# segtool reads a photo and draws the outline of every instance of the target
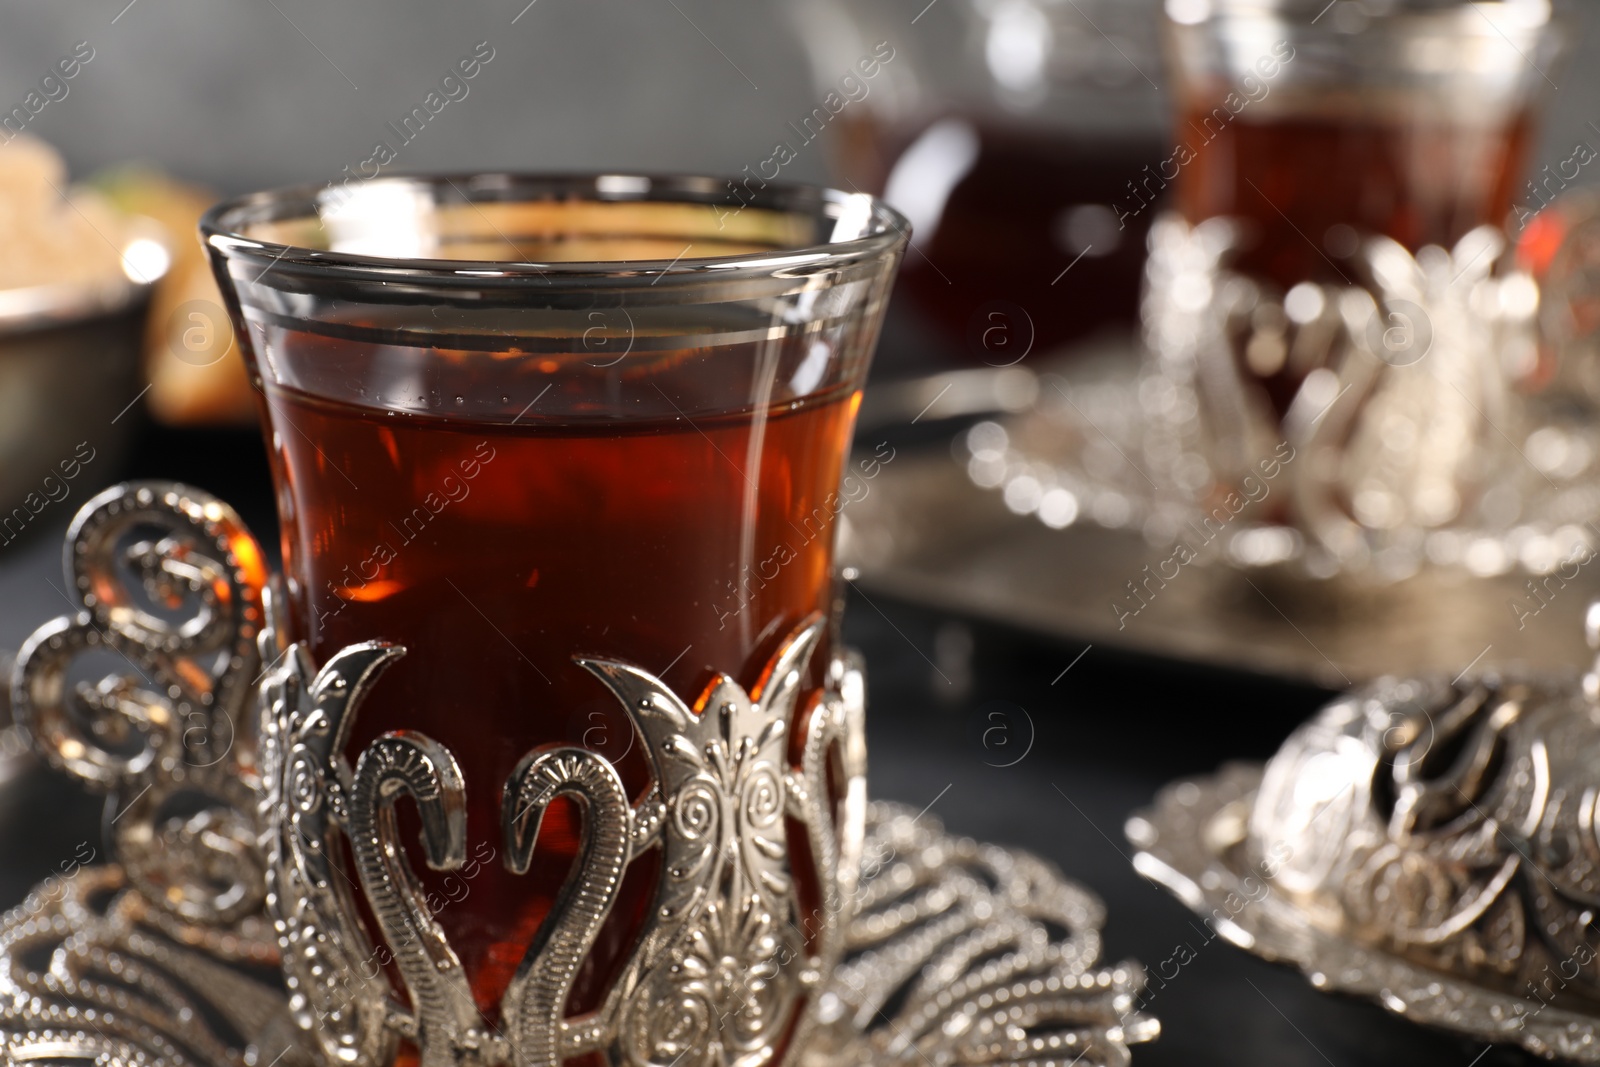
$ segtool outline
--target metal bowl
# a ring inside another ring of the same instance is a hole
[[[159,241],[147,228],[131,226],[124,242],[124,271],[88,284],[52,285],[0,291],[0,549],[33,527],[66,521],[79,502],[116,475],[114,460],[137,419],[132,409],[142,395],[141,354],[152,290],[166,269],[160,255],[135,258],[137,241]]]

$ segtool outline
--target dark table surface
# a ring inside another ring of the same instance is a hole
[[[1289,731],[1329,698],[1324,691],[1085,647],[895,602],[870,590],[853,592],[845,623],[845,639],[867,657],[869,685],[870,782],[873,795],[928,809],[954,831],[1037,852],[1098,893],[1110,908],[1106,939],[1108,959],[1136,958],[1152,969],[1179,956],[1189,960],[1145,1000],[1162,1024],[1163,1037],[1134,1051],[1135,1065],[1261,1064],[1282,1067],[1384,1063],[1462,1067],[1538,1063],[1520,1052],[1418,1028],[1363,1001],[1317,993],[1297,972],[1262,962],[1219,940],[1171,896],[1133,872],[1121,825],[1173,778],[1205,774],[1231,759],[1266,759]],[[99,842],[99,804],[46,772],[34,771],[17,787],[0,792],[0,903],[12,904],[82,841]],[[120,476],[178,479],[207,489],[232,502],[259,536],[274,529],[263,449],[253,432],[178,432],[146,429]],[[26,538],[0,548],[0,648],[14,648],[33,626],[64,611],[58,547],[76,497]]]

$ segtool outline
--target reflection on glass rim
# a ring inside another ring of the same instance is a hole
[[[625,276],[708,272],[767,274],[782,269],[827,267],[877,255],[907,239],[908,224],[896,211],[868,194],[765,181],[629,175],[560,176],[489,174],[460,176],[395,176],[337,185],[295,187],[253,194],[216,206],[202,219],[201,232],[211,246],[225,253],[336,273],[522,278],[530,274]]]

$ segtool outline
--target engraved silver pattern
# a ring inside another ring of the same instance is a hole
[[[1098,899],[1034,856],[947,834],[933,817],[896,805],[875,803],[865,846],[864,877],[857,896],[841,909],[844,961],[820,996],[818,1029],[804,1054],[803,1067],[875,1067],[889,1063],[933,1067],[960,1064],[1110,1067],[1130,1063],[1130,1046],[1159,1036],[1159,1021],[1136,1009],[1146,972],[1135,962],[1099,965],[1104,907]]]
[[[448,750],[416,732],[385,733],[348,765],[342,751],[363,693],[402,649],[377,643],[346,648],[315,673],[301,646],[262,650],[278,663],[263,684],[262,815],[268,859],[267,908],[278,925],[294,1013],[331,1061],[382,1064],[402,1037],[419,1047],[425,1067],[466,1063],[548,1067],[590,1051],[635,1067],[758,1067],[782,1057],[791,1025],[804,1034],[810,996],[838,953],[836,923],[814,921],[807,937],[785,821],[804,825],[820,885],[855,885],[840,864],[858,864],[862,837],[864,753],[859,669],[840,663],[831,669],[829,691],[797,720],[804,671],[824,632],[816,617],[786,639],[749,694],[731,677],[718,676],[693,709],[650,674],[615,660],[577,658],[626,708],[643,742],[655,785],[637,807],[629,803],[613,766],[592,752],[567,746],[537,748],[519,764],[502,790],[504,853],[513,872],[527,871],[542,815],[557,797],[574,797],[582,809],[582,843],[573,876],[524,957],[500,1005],[504,1029],[493,1028],[478,1016],[462,966],[424,903],[392,812],[397,798],[409,793],[421,815],[426,863],[451,871],[465,862],[465,784]],[[564,1016],[574,980],[616,898],[627,864],[651,847],[661,849],[661,880],[643,932],[599,1009],[585,1017]],[[328,859],[348,838],[363,893],[406,988],[404,1001],[381,974],[352,896]],[[803,766],[795,771],[786,760],[789,722],[804,721]],[[839,806],[828,796],[828,760],[837,758],[845,795]]]
[[[65,546],[66,589],[75,611],[42,626],[22,648],[10,676],[15,719],[39,757],[107,800],[105,835],[122,862],[91,867],[97,852],[85,841],[67,864],[0,920],[0,1055],[6,1061],[124,1065],[308,1066],[282,998],[277,940],[262,914],[264,863],[256,845],[254,691],[259,665],[255,641],[263,625],[266,572],[259,548],[230,507],[205,493],[172,483],[126,483],[87,501],[70,527]]]
[[[1481,1040],[1519,1045],[1536,1054],[1581,1063],[1600,1063],[1600,1021],[1593,1013],[1543,1001],[1531,992],[1489,987],[1469,978],[1431,968],[1379,944],[1367,942],[1328,926],[1272,888],[1260,899],[1260,872],[1243,859],[1240,844],[1262,775],[1261,765],[1231,764],[1209,778],[1177,782],[1163,790],[1152,806],[1131,818],[1126,829],[1139,871],[1169,889],[1190,909],[1209,919],[1220,937],[1256,955],[1296,967],[1320,990],[1365,997],[1417,1023],[1459,1032]]]
[[[1455,680],[1385,678],[1335,701],[1290,736],[1267,766],[1227,766],[1214,778],[1174,784],[1127,824],[1138,869],[1214,920],[1217,933],[1258,954],[1298,965],[1319,988],[1364,994],[1415,1020],[1579,1062],[1600,1064],[1600,827],[1594,767],[1600,759],[1600,675],[1488,673]],[[1590,609],[1590,642],[1600,635],[1600,611]]]
[[[112,843],[130,878],[154,904],[189,922],[227,923],[259,909],[263,872],[255,849],[253,695],[266,573],[260,550],[232,509],[208,494],[168,483],[128,483],[106,490],[87,502],[68,530],[64,555],[67,589],[75,611],[42,626],[21,648],[13,671],[12,712],[42,758],[94,791],[107,793]],[[110,664],[96,681],[80,680],[96,656]],[[175,815],[174,803],[199,801],[197,814]]]

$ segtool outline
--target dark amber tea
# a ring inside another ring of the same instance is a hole
[[[1222,126],[1214,115],[1218,110],[1200,105],[1179,114],[1177,135],[1198,147],[1176,185],[1177,206],[1192,223],[1222,214],[1246,221],[1249,229],[1236,263],[1247,272],[1268,278],[1285,289],[1305,280],[1333,283],[1352,280],[1352,268],[1339,262],[1353,251],[1354,234],[1382,234],[1414,251],[1432,243],[1449,247],[1476,226],[1506,222],[1526,153],[1531,121],[1526,115],[1509,123],[1436,120],[1420,115],[1333,114],[1255,118],[1246,111]]]
[[[256,380],[277,490],[287,585],[284,628],[317,666],[366,641],[405,647],[362,696],[343,760],[392,745],[459,768],[461,784],[352,788],[353,806],[389,803],[382,826],[336,842],[325,855],[364,895],[359,916],[395,995],[439,966],[477,1002],[470,1021],[445,993],[418,995],[434,1047],[474,1040],[476,1020],[545,1038],[553,1014],[610,1011],[603,1026],[623,1027],[610,994],[621,979],[666,989],[683,977],[659,953],[701,950],[659,937],[662,922],[712,924],[702,938],[753,937],[725,950],[751,962],[739,985],[631,997],[688,1015],[625,1034],[658,1045],[736,1041],[780,1055],[807,996],[773,953],[812,952],[811,913],[841,869],[833,814],[848,788],[806,743],[822,701],[847,670],[836,657],[834,550],[844,508],[865,486],[845,473],[854,419],[906,223],[868,195],[697,179],[481,177],[378,180],[347,191],[289,190],[219,208],[208,236]],[[533,766],[619,784],[634,809],[597,816],[595,796],[553,785],[530,831],[509,784]],[[642,709],[579,662],[620,664],[656,687]],[[404,957],[389,958],[401,922],[438,953],[416,971],[416,936],[399,935]],[[602,839],[619,868],[615,875],[582,874]],[[416,842],[452,840],[450,856],[427,870]],[[681,859],[713,834],[733,834],[696,868]],[[343,993],[309,970],[303,981],[342,1013]],[[396,904],[377,877],[415,879],[419,889]],[[575,969],[560,978],[532,962],[550,949]],[[377,875],[361,849],[378,848],[402,875]],[[797,666],[766,674],[780,655],[805,647]],[[539,1027],[516,1011],[543,996]],[[679,764],[699,760],[701,776],[684,785]],[[430,828],[424,806],[454,798]],[[583,903],[563,889],[571,875],[585,884]],[[621,886],[603,908],[591,905],[605,886]]]
[[[1328,285],[1362,284],[1369,280],[1353,259],[1361,240],[1370,235],[1388,236],[1414,252],[1431,243],[1448,248],[1479,225],[1505,223],[1525,156],[1531,123],[1525,116],[1509,124],[1443,120],[1417,115],[1332,114],[1254,118],[1247,111],[1223,126],[1215,116],[1226,110],[1193,107],[1180,115],[1178,135],[1199,147],[1176,183],[1176,206],[1192,224],[1221,214],[1244,224],[1232,266],[1248,275],[1268,280],[1282,293],[1305,281]],[[1310,367],[1288,362],[1268,376],[1254,375],[1280,417],[1287,410]]]
[[[1268,298],[1279,301],[1300,283],[1339,287],[1378,285],[1362,251],[1374,237],[1388,237],[1414,254],[1429,245],[1449,249],[1477,227],[1507,224],[1532,137],[1533,125],[1563,33],[1549,5],[1402,0],[1382,4],[1256,3],[1251,0],[1217,0],[1205,4],[1167,4],[1166,44],[1175,82],[1174,149],[1163,167],[1179,211],[1191,225],[1221,216],[1237,224],[1226,267],[1267,284]],[[1272,357],[1280,342],[1269,312],[1261,359],[1247,359],[1245,342],[1237,344],[1238,374],[1258,382],[1278,417],[1285,413],[1306,377],[1332,351],[1315,330],[1292,358]]]
[[[469,374],[452,385],[499,412],[466,417],[377,410],[268,385],[262,399],[275,434],[277,477],[286,487],[283,542],[294,628],[321,663],[343,647],[378,635],[416,650],[389,669],[364,708],[352,743],[358,748],[388,728],[420,729],[455,752],[469,786],[468,824],[474,849],[491,856],[499,846],[497,786],[531,747],[557,739],[591,747],[619,762],[632,792],[647,784],[642,756],[614,699],[572,656],[599,653],[645,666],[687,699],[699,694],[715,669],[757,668],[806,616],[830,610],[832,557],[846,448],[860,392],[849,385],[765,407],[690,416],[676,411],[692,399],[656,388],[661,372],[647,365],[616,377],[619,405],[639,411],[623,421],[542,417],[539,408],[559,409],[563,392],[601,375],[588,354],[527,359],[524,373],[509,373],[498,353],[476,355],[495,384]],[[485,863],[470,881],[433,879],[444,908],[439,914],[486,1010],[498,1000],[565,875],[577,845],[568,807],[548,817],[538,848],[553,860],[528,876],[512,876],[498,863]],[[386,351],[381,339],[268,333],[265,347],[289,360],[336,364],[362,374]],[[670,352],[657,358],[677,368],[753,367],[761,358],[753,345],[726,351]],[[500,403],[497,388],[538,403]],[[628,904],[642,905],[637,885]]]

